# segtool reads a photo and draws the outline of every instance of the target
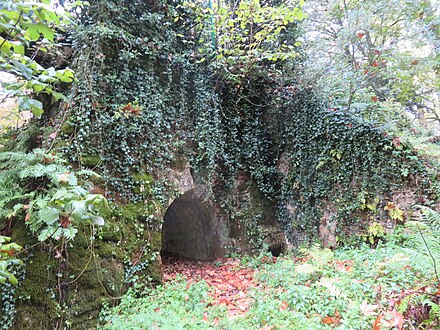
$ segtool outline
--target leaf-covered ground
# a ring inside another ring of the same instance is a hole
[[[285,257],[275,258],[265,255],[255,258],[217,260],[214,264],[177,260],[167,260],[164,264],[164,284],[155,289],[149,289],[139,298],[132,292],[125,296],[118,307],[106,310],[102,316],[103,328],[108,329],[370,329],[440,329],[440,288],[435,283],[432,267],[427,261],[415,260],[411,251],[389,243],[372,250],[367,247],[334,252],[316,247],[308,250],[301,258]]]
[[[178,277],[183,275],[187,280],[188,285],[201,281],[205,282],[209,288],[210,305],[225,305],[229,317],[241,315],[249,310],[249,305],[251,301],[249,292],[259,284],[254,281],[255,268],[243,267],[239,260],[230,258],[225,260],[219,260],[213,263],[205,263],[179,259],[170,259],[164,260],[164,265],[163,269],[165,282],[172,283]],[[209,316],[206,313],[205,319]]]

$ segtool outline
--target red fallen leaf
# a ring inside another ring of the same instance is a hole
[[[357,35],[358,38],[363,38],[365,34],[362,32],[358,32]]]
[[[260,330],[273,330],[274,328],[274,326],[267,326],[269,325],[265,326],[259,329]]]
[[[352,271],[352,265],[351,267],[352,262],[351,260],[347,260],[343,261],[337,260],[336,263],[336,270],[344,272],[348,272]],[[350,125],[349,127],[351,127]]]
[[[204,312],[202,320],[205,322],[209,321],[208,320],[208,313],[206,312]]]
[[[418,64],[418,60],[414,60],[410,63],[413,65],[417,65]]]
[[[395,309],[394,308],[391,312],[391,314],[393,318],[394,326],[395,326],[400,330],[403,328],[403,324],[404,320],[403,315],[400,313]]]
[[[281,311],[283,311],[287,309],[288,307],[288,303],[284,301],[283,301],[280,306],[279,309]]]
[[[400,137],[394,137],[392,141],[392,142],[395,147],[399,147],[401,144],[401,142]]]
[[[155,309],[154,308],[154,312],[159,312],[160,311],[160,307],[159,307]]]
[[[221,305],[221,304],[230,305],[231,303],[228,299],[224,298],[220,300],[218,304]]]
[[[30,216],[31,216],[29,212],[27,214],[26,212],[25,220],[24,218],[25,222],[28,222],[30,220]]]
[[[334,321],[336,321],[334,317],[327,316],[323,318],[322,317],[321,322],[328,325],[331,324],[335,324],[336,322]]]
[[[375,67],[379,66],[379,63],[376,61],[375,61],[371,63],[371,66]]]
[[[374,322],[373,325],[372,330],[381,330],[381,326],[382,316],[377,316],[377,317]]]
[[[371,99],[373,102],[376,102],[380,99],[376,96],[372,96]]]
[[[347,124],[348,127],[350,128],[354,125],[351,123]]]
[[[327,316],[321,319],[321,322],[328,325],[333,324],[338,325],[340,323],[341,317],[340,313],[337,311],[335,311],[335,313],[333,317],[329,316]]]

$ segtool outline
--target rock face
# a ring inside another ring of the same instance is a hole
[[[217,191],[215,199],[208,191],[207,184],[203,184],[203,179],[190,173],[190,165],[186,163],[178,168],[168,170],[166,175],[174,190],[182,195],[168,199],[172,201],[164,214],[162,229],[162,256],[175,256],[204,261],[213,260],[220,257],[224,257],[227,253],[242,253],[251,254],[259,252],[265,249],[276,256],[286,250],[286,239],[278,224],[276,205],[265,197],[255,186],[250,179],[242,175],[237,176],[232,189],[224,190],[219,187],[212,187]],[[227,199],[230,207],[225,209],[224,204]]]
[[[191,189],[178,198],[170,205],[165,214],[164,218],[162,234],[162,249],[161,254],[165,256],[169,255],[204,261],[209,261],[225,255],[225,250],[223,247],[224,239],[222,235],[213,205],[209,201],[203,200],[203,194],[197,189]]]

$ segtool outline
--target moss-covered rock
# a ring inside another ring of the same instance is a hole
[[[25,277],[19,284],[16,294],[16,306],[17,312],[13,328],[16,329],[47,329],[52,328],[54,323],[58,321],[60,317],[60,307],[58,301],[54,299],[57,281],[56,274],[59,262],[53,256],[50,250],[46,244],[42,244],[36,248],[30,250],[26,255],[21,257],[26,262],[26,273]],[[33,246],[37,242],[35,238],[30,235],[28,230],[23,222],[17,222],[12,233],[13,240],[24,247]]]
[[[94,168],[100,164],[101,162],[102,161],[100,156],[98,155],[81,155],[80,158],[81,163],[85,166],[90,168]]]
[[[22,257],[25,261],[26,274],[17,291],[16,302],[17,314],[12,329],[47,329],[68,327],[72,329],[91,329],[95,327],[103,301],[116,301],[132,285],[150,285],[151,281],[160,282],[162,278],[160,264],[161,233],[152,230],[148,223],[150,219],[145,213],[145,203],[116,206],[106,217],[106,225],[94,233],[87,227],[81,229],[73,241],[35,244],[36,240],[22,222],[16,222],[12,232],[13,239],[22,246],[31,247]]]

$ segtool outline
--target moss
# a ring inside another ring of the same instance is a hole
[[[104,215],[104,219],[106,219],[106,223],[105,224],[100,230],[98,234],[103,241],[110,241],[117,242],[121,240],[122,238],[122,230],[120,229],[120,225],[115,223],[110,220],[108,220],[112,218],[106,217]]]
[[[60,133],[66,136],[70,136],[74,134],[75,130],[74,126],[69,122],[65,122],[61,127],[60,129]]]
[[[102,161],[100,156],[98,155],[81,155],[80,158],[81,163],[85,166],[91,168],[97,167]]]
[[[148,284],[149,280],[160,282],[162,277],[159,254],[162,240],[160,232],[147,229],[148,216],[147,205],[142,202],[115,207],[105,215],[107,225],[96,234],[97,239],[91,242],[89,238],[92,234],[88,226],[79,231],[72,242],[68,242],[63,258],[54,258],[62,246],[58,243],[51,245],[45,243],[38,245],[29,251],[29,259],[25,260],[26,268],[26,276],[17,292],[17,315],[13,329],[49,329],[66,326],[70,329],[95,329],[102,302],[107,299],[114,300],[122,295],[128,288],[129,284],[125,282],[126,270],[132,267],[141,280]],[[24,246],[30,246],[36,243],[36,239],[29,232],[24,223],[20,222],[14,226],[12,238],[18,243]],[[136,265],[146,265],[137,268]]]
[[[140,171],[142,172],[134,173],[132,176],[133,180],[135,184],[133,191],[136,194],[140,194],[140,195],[144,194],[149,194],[154,181],[153,177],[148,172],[144,172]]]
[[[56,280],[55,275],[58,268],[58,261],[45,251],[34,251],[26,261],[26,274],[25,279],[21,282],[16,295],[21,298],[17,302],[17,313],[13,328],[18,329],[46,329],[53,328],[55,322],[60,318],[60,309],[57,301],[53,299],[56,291]]]

